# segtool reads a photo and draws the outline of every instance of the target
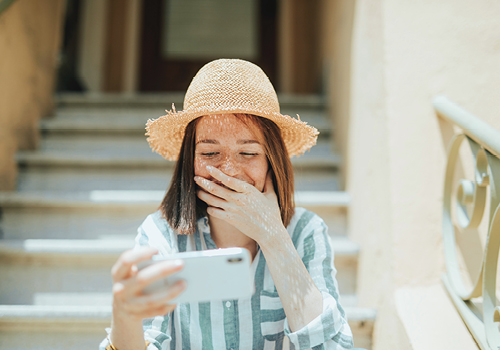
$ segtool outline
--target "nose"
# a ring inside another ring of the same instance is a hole
[[[238,162],[233,159],[230,157],[225,157],[221,162],[218,167],[219,171],[220,170],[225,174],[232,177],[236,177],[240,172],[240,168]]]

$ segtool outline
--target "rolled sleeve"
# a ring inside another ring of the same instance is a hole
[[[150,343],[147,350],[160,350],[169,348],[170,342],[172,341],[172,337],[168,334],[167,335],[170,317],[168,316],[157,316],[153,318],[149,319],[145,319],[143,323],[144,327],[144,339]]]
[[[161,332],[155,331],[150,329],[150,330],[145,332],[144,336],[145,340],[149,342],[149,344],[146,349],[149,350],[161,350],[166,348],[170,342],[171,337]],[[99,345],[99,350],[104,350],[110,345],[109,338],[108,338],[112,328],[105,328],[108,335]]]
[[[353,336],[344,311],[338,301],[339,297],[338,286],[336,279],[336,270],[333,263],[333,256],[332,243],[328,233],[328,229],[322,219],[315,215],[303,230],[304,235],[299,244],[298,251],[303,253],[302,259],[313,280],[323,297],[323,308],[322,313],[302,328],[294,332],[291,331],[287,320],[285,320],[284,329],[286,335],[295,349],[323,349],[336,350],[353,349]]]
[[[323,312],[304,327],[294,332],[291,331],[287,320],[285,320],[284,328],[285,334],[289,339],[294,348],[300,350],[313,348],[318,349],[338,350],[351,349],[353,346],[353,338],[351,330],[345,318],[339,313],[335,299],[329,295],[323,293]]]

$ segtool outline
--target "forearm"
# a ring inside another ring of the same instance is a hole
[[[284,227],[279,233],[268,238],[263,242],[259,243],[266,260],[269,269],[282,303],[291,331],[295,332],[308,324],[323,312],[323,299],[321,293],[316,286],[300,257],[290,238]]]
[[[133,319],[120,314],[114,308],[113,313],[110,337],[111,342],[116,349],[121,350],[145,350],[145,343],[142,322],[140,319]]]

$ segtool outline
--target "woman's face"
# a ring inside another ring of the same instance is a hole
[[[232,114],[222,114],[202,117],[197,124],[196,129],[195,164],[195,175],[214,180],[209,174],[205,166],[209,165],[217,168],[227,175],[249,183],[262,192],[265,184],[268,170],[268,163],[264,148],[262,132],[258,128],[254,127],[251,120],[242,121]]]

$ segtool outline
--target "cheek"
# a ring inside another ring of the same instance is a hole
[[[206,165],[207,167],[208,163],[198,158],[195,158],[194,165],[194,171],[195,175],[205,177],[205,178],[208,177],[208,172],[206,169]]]
[[[255,183],[256,187],[257,188],[262,191],[265,183],[268,170],[267,160],[264,162],[259,162],[258,164],[254,164],[249,170],[248,175],[252,178]]]

